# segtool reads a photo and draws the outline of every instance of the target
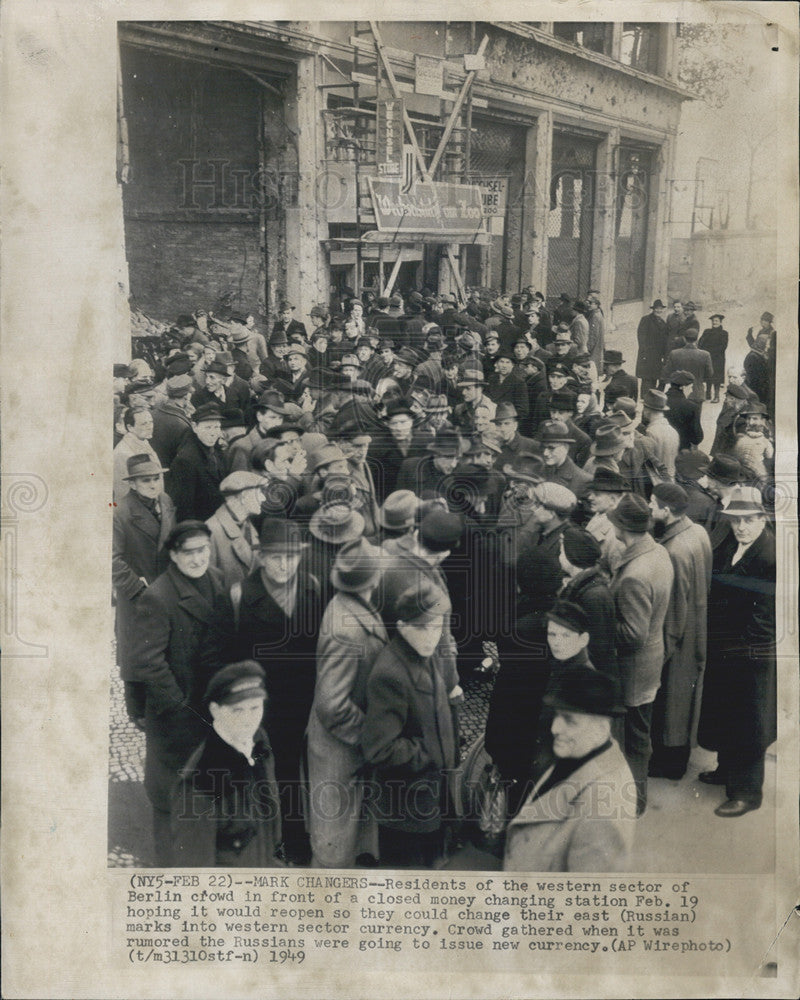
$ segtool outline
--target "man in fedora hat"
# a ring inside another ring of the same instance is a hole
[[[603,375],[601,382],[603,393],[603,412],[610,412],[619,396],[625,396],[638,401],[639,395],[637,379],[624,371],[623,366],[625,362],[621,350],[606,350],[603,359]]]
[[[586,504],[591,514],[585,529],[600,544],[604,568],[610,575],[622,553],[624,547],[617,537],[615,528],[608,516],[616,507],[623,495],[629,492],[629,486],[619,472],[599,465],[594,470],[592,481],[587,485]],[[610,428],[609,433],[614,434],[622,441],[616,428]]]
[[[135,455],[146,454],[158,464],[158,457],[150,442],[153,434],[154,424],[152,413],[149,407],[142,405],[126,407],[122,417],[126,433],[115,447],[113,453],[113,491],[116,502],[120,501],[130,489],[130,482],[127,478],[128,460]]]
[[[396,486],[397,490],[410,489],[422,500],[439,499],[447,500],[452,487],[451,478],[458,464],[461,451],[460,436],[451,428],[444,427],[439,430],[434,438],[427,446],[428,455],[418,458],[410,457],[403,462],[397,478]]]
[[[251,458],[253,450],[259,442],[263,440],[269,430],[282,424],[287,417],[282,394],[273,389],[265,391],[259,396],[255,405],[255,426],[243,437],[232,443],[228,450],[228,467],[230,472],[251,469]]]
[[[551,421],[560,421],[566,425],[569,435],[574,439],[569,449],[569,456],[580,468],[584,465],[590,455],[591,438],[575,424],[574,419],[577,403],[577,392],[566,389],[550,393],[549,401],[550,411],[549,416]]]
[[[355,421],[348,421],[332,429],[332,437],[346,458],[349,466],[349,475],[354,491],[353,505],[363,517],[365,522],[364,535],[370,539],[378,533],[378,512],[379,508],[374,480],[367,458],[372,436]]]
[[[263,669],[254,660],[225,665],[209,682],[204,697],[211,723],[207,734],[188,759],[172,795],[171,817],[173,864],[177,867],[207,868],[230,867],[270,868],[280,865],[275,853],[281,841],[280,809],[274,770],[274,760],[267,733],[261,728],[266,692]]]
[[[255,548],[257,544],[257,533],[252,521],[261,513],[264,481],[257,473],[249,471],[235,471],[224,478],[219,488],[224,502],[206,522],[211,532],[211,550],[210,565],[217,569],[226,587],[230,587],[234,582],[243,580],[253,569],[255,562]]]
[[[565,364],[569,365],[574,357],[580,353],[574,341],[568,324],[564,323],[560,323],[554,329],[554,335],[553,339],[547,346],[546,350],[553,357]]]
[[[207,734],[207,716],[202,699],[208,674],[203,672],[200,656],[204,631],[212,616],[214,603],[223,592],[222,578],[210,566],[210,530],[201,520],[184,520],[175,526],[163,542],[169,556],[168,567],[137,597],[130,655],[130,679],[143,685],[145,709],[145,790],[152,805],[156,867],[173,865],[170,830],[170,793],[188,756]]]
[[[489,376],[485,391],[486,396],[499,406],[502,402],[513,405],[521,419],[525,419],[528,414],[529,401],[526,383],[521,375],[514,371],[514,356],[512,350],[502,348],[496,356],[494,373]]]
[[[642,392],[655,388],[660,377],[666,351],[668,332],[665,317],[666,307],[660,299],[656,299],[652,304],[650,312],[641,318],[637,330],[638,350],[636,364],[636,375],[641,381]]]
[[[486,381],[480,368],[467,367],[463,369],[457,383],[463,401],[454,407],[453,416],[453,421],[455,425],[469,433],[474,427],[474,413],[479,408],[483,408],[489,411],[490,421],[496,414],[496,404],[485,395]]]
[[[731,533],[715,553],[709,603],[708,631],[713,640],[709,645],[698,736],[699,745],[717,752],[717,770],[701,772],[698,779],[707,784],[725,786],[727,798],[714,812],[719,816],[733,818],[760,807],[762,801],[765,751],[776,737],[775,538],[757,488],[742,485],[731,493],[724,515],[731,525]]]
[[[144,689],[130,679],[130,651],[132,646],[136,602],[146,589],[167,567],[169,560],[165,542],[175,524],[175,511],[171,498],[164,492],[163,469],[157,459],[143,452],[128,459],[126,477],[130,490],[113,508],[112,553],[112,581],[115,597],[115,629],[117,662],[124,685],[126,709],[130,718],[143,728],[144,706]]]
[[[393,554],[396,540],[412,532],[416,525],[416,521],[420,506],[420,499],[412,490],[398,490],[389,495],[380,508],[378,515],[378,521],[380,533],[380,541],[387,553]]]
[[[222,501],[219,486],[226,473],[225,455],[220,443],[222,434],[221,425],[222,412],[214,403],[206,403],[195,410],[192,416],[192,435],[186,439],[179,450],[171,467],[168,488],[176,508],[176,515],[179,520],[194,518],[205,520],[217,510]]]
[[[544,464],[543,477],[547,482],[560,484],[572,492],[579,501],[585,494],[587,485],[591,479],[591,475],[578,467],[569,456],[570,447],[575,440],[570,433],[566,424],[559,420],[548,420],[541,424],[537,432],[537,440],[540,446]]]
[[[306,377],[308,361],[307,356],[307,348],[304,342],[290,342],[286,355],[286,364],[289,371],[290,379],[290,385],[296,390]]]
[[[266,724],[273,750],[280,798],[285,854],[290,863],[307,863],[311,855],[304,824],[300,791],[300,764],[304,734],[313,697],[316,668],[316,647],[323,610],[321,584],[301,563],[308,546],[303,543],[299,526],[286,520],[268,517],[261,524],[256,566],[249,576],[219,596],[205,638],[202,656],[203,667],[210,676],[227,663],[253,657],[265,671],[268,698]]]
[[[678,779],[684,776],[692,745],[695,745],[706,656],[707,632],[707,602],[712,570],[712,551],[707,532],[687,517],[688,495],[678,484],[664,483],[654,487],[649,506],[656,526],[660,529],[659,542],[666,550],[672,562],[674,573],[673,587],[665,623],[665,660],[659,691],[655,700],[652,732],[654,751],[649,767],[649,776]]]
[[[724,380],[726,367],[725,356],[730,334],[721,326],[725,315],[716,313],[710,316],[711,327],[705,329],[699,338],[698,345],[700,349],[708,351],[711,357],[713,369],[713,378],[706,386],[706,399],[718,404],[720,388]]]
[[[628,868],[635,830],[635,815],[630,798],[631,771],[611,733],[612,720],[625,710],[619,706],[612,679],[585,665],[562,671],[545,701],[554,714],[552,724],[554,765],[543,774],[508,827],[503,864],[503,871],[624,871]]]
[[[624,549],[614,569],[611,585],[617,616],[616,643],[625,707],[625,754],[636,782],[638,816],[644,812],[647,802],[647,777],[652,748],[650,735],[654,700],[660,684],[664,657],[664,624],[672,592],[674,573],[671,560],[665,549],[657,544],[650,533],[651,519],[648,504],[642,497],[630,494],[621,498],[616,507],[608,516]]]
[[[335,483],[343,489],[343,496],[350,498],[352,491],[350,481],[350,468],[346,456],[337,443],[327,443],[309,453],[306,473],[307,485],[307,492],[300,498],[295,506],[294,517],[306,523],[320,508],[324,502],[323,492],[330,483]]]
[[[717,506],[717,499],[699,482],[705,475],[711,462],[710,456],[698,449],[684,451],[680,451],[676,459],[675,483],[681,487],[687,495],[688,503],[686,514],[695,523],[705,527]]]
[[[679,451],[698,446],[703,441],[704,433],[701,423],[700,409],[694,401],[687,398],[688,387],[695,383],[691,372],[677,370],[670,373],[667,378],[667,400],[668,408],[666,412],[667,421],[679,434]]]
[[[430,434],[414,428],[414,413],[406,399],[400,398],[386,406],[385,428],[387,432],[376,436],[371,443],[368,456],[375,479],[377,500],[382,503],[389,494],[395,491],[400,468],[406,459],[424,457],[427,453],[427,445],[430,441]]]
[[[675,461],[680,445],[679,433],[666,421],[669,408],[666,393],[653,389],[648,389],[643,392],[642,422],[646,437],[652,442],[656,458],[665,468],[670,479],[674,478],[675,470]]]
[[[226,386],[229,376],[227,367],[216,353],[214,360],[206,366],[204,386],[196,390],[192,397],[192,404],[196,409],[204,405],[213,403],[220,408],[230,405],[238,405],[230,401],[226,390]]]
[[[711,539],[712,549],[717,550],[730,534],[730,522],[722,515],[729,502],[730,496],[735,489],[744,484],[746,477],[738,460],[731,455],[719,454],[714,456],[698,480],[699,486],[706,490],[716,501],[715,506],[711,508],[704,525]]]
[[[434,434],[440,429],[445,426],[453,426],[450,422],[450,407],[448,403],[447,397],[443,394],[429,396],[425,407],[426,419],[421,429],[425,429]]]
[[[293,334],[300,334],[305,342],[308,338],[306,329],[303,323],[293,318],[295,307],[290,301],[283,300],[279,305],[277,318],[272,330],[272,335],[278,332],[283,332],[288,338]]]
[[[697,343],[698,331],[694,326],[688,326],[683,331],[685,346],[676,348],[670,351],[663,364],[661,375],[662,380],[666,382],[672,373],[678,370],[687,371],[693,376],[693,385],[689,398],[696,402],[700,409],[705,398],[705,384],[713,380],[714,372],[710,354],[706,351],[699,348]]]
[[[502,402],[497,405],[495,415],[492,421],[496,430],[497,438],[501,448],[494,462],[496,468],[501,469],[505,465],[513,461],[515,456],[525,454],[534,455],[540,452],[539,444],[532,439],[519,434],[519,415],[513,403]]]
[[[366,708],[366,688],[375,660],[388,641],[387,631],[372,600],[381,575],[380,550],[362,538],[339,548],[332,571],[333,595],[324,613],[317,646],[317,671],[314,698],[309,717],[307,734],[308,771],[311,790],[308,818],[313,867],[353,868],[359,855],[370,854],[375,860],[379,857],[376,819],[363,809],[365,760],[361,744]]]
[[[338,553],[342,547],[363,537],[365,525],[363,516],[351,506],[338,499],[323,503],[312,516],[309,523],[309,547],[305,554],[303,564],[307,571],[318,580],[320,585],[322,606],[325,607],[333,594],[333,585],[331,581],[331,572]]]

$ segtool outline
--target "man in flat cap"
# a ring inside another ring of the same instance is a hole
[[[560,539],[576,506],[577,501],[574,493],[562,485],[554,482],[542,482],[534,487],[529,506],[532,512],[532,519],[539,531],[530,537],[527,532],[519,532],[517,563],[524,561],[540,566],[545,563],[557,567],[559,563]]]
[[[300,565],[307,546],[302,540],[299,526],[286,520],[268,517],[262,521],[256,567],[248,577],[219,596],[204,642],[202,661],[207,674],[212,674],[226,663],[254,657],[265,671],[268,697],[266,727],[273,749],[280,799],[286,860],[295,863],[309,863],[310,849],[304,824],[300,790],[300,764],[305,730],[312,702],[316,669],[316,646],[323,609],[320,583]]]
[[[654,700],[660,684],[664,655],[664,624],[672,592],[674,573],[671,561],[665,549],[657,544],[650,533],[651,519],[647,502],[640,496],[629,494],[622,497],[614,510],[608,515],[624,548],[614,570],[611,585],[617,616],[616,641],[625,707],[625,754],[636,782],[637,792],[637,816],[645,811],[647,800],[647,776],[652,747],[650,735]]]
[[[141,405],[126,408],[123,414],[123,422],[126,433],[113,450],[113,487],[114,497],[117,503],[126,495],[130,488],[130,482],[127,478],[127,464],[129,459],[135,455],[148,454],[152,460],[158,462],[158,456],[151,444],[153,432],[153,417],[150,407]]]
[[[261,513],[263,478],[254,472],[238,471],[230,474],[221,482],[219,488],[224,502],[206,522],[211,532],[211,550],[210,565],[218,570],[226,587],[230,587],[234,582],[243,580],[254,568],[257,533],[252,521]]]
[[[117,661],[124,684],[126,709],[130,718],[143,727],[145,689],[131,679],[131,649],[134,637],[136,601],[170,563],[165,542],[175,524],[175,514],[173,502],[164,491],[163,468],[148,454],[134,455],[128,460],[126,477],[130,490],[114,507],[112,542],[112,580],[115,596],[115,628]]]
[[[166,397],[157,401],[152,409],[153,425],[153,434],[150,442],[161,462],[166,468],[170,466],[183,442],[191,433],[191,415],[194,409],[191,399],[194,386],[191,376],[187,373],[166,378]]]
[[[711,581],[712,551],[707,532],[687,517],[688,495],[679,485],[672,483],[655,485],[650,501],[650,508],[656,527],[660,529],[659,540],[669,554],[674,572],[673,586],[664,629],[665,659],[660,688],[654,705],[653,732],[654,751],[649,766],[649,776],[679,779],[684,775],[692,746],[695,745],[706,656],[707,632],[707,600]]]
[[[222,415],[218,405],[208,402],[195,410],[192,416],[192,436],[187,438],[180,448],[170,469],[169,490],[176,507],[176,515],[179,520],[194,518],[203,520],[211,516],[218,508],[222,500],[218,487],[226,473],[225,455],[220,443],[222,435],[221,424]]]
[[[546,701],[554,713],[551,729],[556,763],[543,774],[508,828],[503,866],[504,871],[560,871],[569,872],[624,871],[628,868],[635,830],[635,810],[631,802],[631,772],[611,733],[611,720],[621,712],[611,680],[586,665],[564,671]]]
[[[637,331],[638,350],[636,364],[636,375],[641,381],[642,392],[655,388],[660,377],[665,356],[668,333],[665,317],[666,307],[659,298],[653,302],[649,313],[640,320]]]
[[[174,866],[197,868],[240,867],[261,869],[282,866],[275,853],[281,842],[281,820],[273,757],[267,734],[261,726],[266,696],[264,672],[257,662],[250,660],[226,665],[209,681],[204,698],[211,721],[210,731],[188,758],[172,795],[171,808],[172,855]]]
[[[155,866],[164,867],[173,865],[170,829],[170,794],[179,772],[190,754],[207,733],[207,718],[203,705],[205,678],[200,665],[199,654],[203,632],[211,617],[214,602],[224,590],[217,571],[209,568],[210,548],[210,530],[201,520],[185,520],[176,525],[164,542],[170,561],[168,567],[138,598],[135,605],[135,626],[130,658],[131,679],[145,685],[145,789],[153,807]]]

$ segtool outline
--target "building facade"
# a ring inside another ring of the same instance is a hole
[[[200,308],[238,308],[269,316],[285,296],[305,315],[312,305],[346,289],[423,287],[458,291],[465,286],[483,286],[511,292],[531,285],[556,301],[561,292],[580,297],[595,288],[619,321],[640,316],[654,296],[665,296],[669,264],[668,201],[681,103],[689,96],[674,84],[676,27],[668,23],[331,22],[128,22],[120,24],[120,171],[130,289],[135,304],[159,319]],[[437,201],[438,223],[427,211]]]

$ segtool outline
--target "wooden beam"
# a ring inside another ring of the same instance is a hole
[[[471,70],[467,75],[450,114],[439,144],[430,166],[430,176],[434,177],[465,100],[476,77],[477,71]],[[484,35],[475,55],[482,56],[488,44],[489,36]]]
[[[402,246],[399,251],[387,284],[382,290],[381,295],[387,297],[391,295],[396,280],[399,273],[400,267],[404,260],[404,249]],[[381,276],[381,280],[383,281],[383,276]]]

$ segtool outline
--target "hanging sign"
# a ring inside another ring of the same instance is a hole
[[[368,177],[378,231],[406,231],[439,233],[444,236],[471,234],[485,231],[483,207],[480,188],[475,185],[468,185],[418,181],[406,191],[399,180]]]
[[[443,81],[444,65],[443,61],[435,57],[415,55],[415,82],[414,89],[417,94],[436,96],[441,96],[443,91]]]

